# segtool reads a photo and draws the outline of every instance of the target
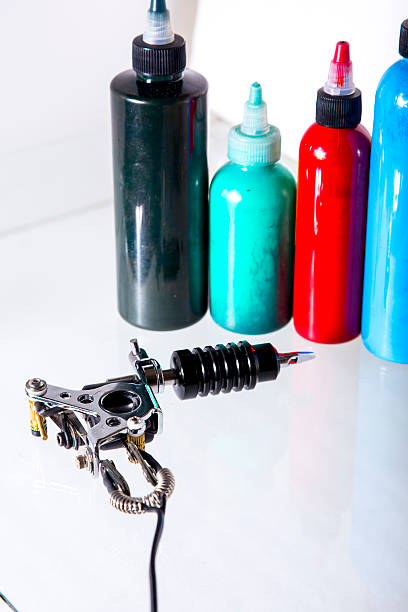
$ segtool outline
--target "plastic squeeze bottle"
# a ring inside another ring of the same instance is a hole
[[[278,329],[287,323],[292,315],[293,262],[296,184],[291,172],[279,163],[281,148],[281,137],[278,129],[268,124],[266,103],[262,101],[262,89],[257,82],[250,87],[249,99],[245,106],[243,123],[232,128],[229,134],[228,151],[229,162],[217,172],[212,182],[210,192],[210,308],[213,319],[224,328],[241,333],[252,334],[262,334]]]
[[[384,74],[377,89],[375,101],[368,208],[362,327],[362,338],[366,347],[378,357],[395,362],[408,364],[408,19],[401,24],[399,50],[402,59],[393,64]]]
[[[298,333],[309,340],[324,343],[341,343],[358,336],[360,332],[363,271],[370,147],[370,137],[368,132],[361,124],[361,91],[354,87],[348,42],[337,42],[326,85],[317,92],[316,121],[306,132],[301,140],[299,152],[294,298],[294,324]]]
[[[126,321],[141,327],[156,330],[172,330],[193,324],[205,314],[208,302],[208,177],[206,145],[207,141],[207,82],[203,76],[186,68],[185,40],[171,30],[169,14],[164,0],[151,0],[145,33],[133,39],[133,69],[118,74],[111,83],[111,98],[118,298],[119,312]]]

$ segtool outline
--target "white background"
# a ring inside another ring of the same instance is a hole
[[[109,84],[115,74],[131,66],[131,44],[134,36],[144,30],[147,1],[143,0],[121,0],[117,2],[105,0],[2,0],[0,4],[0,64],[1,68],[0,135],[0,191],[3,205],[0,223],[0,235],[45,219],[54,218],[73,211],[110,202],[112,190],[111,172]],[[168,4],[173,16],[174,29],[185,35],[190,48],[195,14],[195,0],[170,0]]]
[[[227,119],[239,124],[242,118],[243,101],[247,99],[249,85],[256,79],[264,86],[264,96],[269,108],[269,121],[282,129],[282,150],[293,158],[297,158],[300,139],[307,128],[314,121],[316,92],[326,81],[330,62],[338,39],[350,41],[355,83],[363,92],[363,108],[362,122],[370,132],[372,128],[374,96],[379,79],[387,68],[400,57],[398,53],[399,30],[401,22],[408,16],[407,0],[343,0],[337,3],[324,0],[287,0],[283,1],[265,0],[202,0],[198,9],[193,50],[193,64],[211,80],[211,102],[213,110]]]
[[[121,320],[116,312],[110,148],[109,83],[113,75],[130,65],[131,40],[144,26],[145,1],[1,1],[0,47],[2,87],[0,122],[0,192],[3,206],[0,224],[0,279],[2,316],[0,320],[0,369],[2,373],[0,448],[0,587],[21,612],[148,610],[147,564],[154,524],[153,517],[125,517],[111,509],[102,483],[75,469],[74,453],[57,447],[52,426],[47,444],[31,437],[24,387],[25,379],[39,374],[52,383],[74,388],[128,372],[128,340],[139,332]],[[169,389],[160,398],[164,413],[164,432],[149,449],[176,474],[176,492],[170,501],[158,563],[161,612],[253,611],[282,612],[406,612],[408,601],[407,469],[408,465],[408,368],[379,361],[362,347],[360,339],[336,347],[313,345],[298,337],[291,323],[281,331],[258,339],[274,343],[280,350],[315,349],[317,360],[282,373],[277,383],[264,384],[251,392],[180,403]],[[257,78],[263,83],[271,120],[282,129],[284,151],[295,157],[302,131],[313,121],[316,90],[325,80],[334,42],[342,37],[351,40],[356,82],[363,90],[365,124],[371,128],[370,104],[380,74],[397,57],[398,29],[406,8],[401,2],[343,2],[340,8],[324,3],[201,0],[196,16],[194,1],[171,1],[175,30],[185,34],[193,50],[192,63],[209,77],[211,109],[229,122],[238,121],[250,82]],[[241,339],[217,327],[207,315],[199,324],[177,333],[140,333],[141,344],[165,366],[173,349]],[[217,167],[226,154],[226,123],[212,122],[211,168]],[[136,495],[145,488],[135,469],[117,452],[111,455],[127,476]]]

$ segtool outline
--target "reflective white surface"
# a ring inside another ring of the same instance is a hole
[[[148,449],[176,474],[176,491],[170,500],[158,562],[161,611],[255,610],[333,612],[406,611],[408,596],[407,468],[408,464],[408,367],[384,363],[364,350],[359,339],[341,346],[313,345],[297,336],[291,324],[277,333],[251,340],[271,341],[282,351],[315,349],[316,360],[283,371],[277,382],[260,384],[254,391],[180,402],[170,388],[159,397],[164,413],[164,431]],[[208,317],[193,327],[172,333],[139,332],[120,319],[116,311],[112,211],[108,206],[9,236],[0,241],[3,315],[1,325],[2,423],[0,430],[1,454],[0,587],[21,612],[89,610],[148,610],[148,560],[155,519],[151,516],[127,517],[112,509],[102,483],[75,469],[75,453],[56,446],[54,425],[50,422],[48,442],[31,437],[24,383],[30,376],[40,376],[55,384],[74,387],[128,373],[128,339],[136,335],[148,352],[166,366],[173,349],[237,340],[241,337],[220,329]],[[146,490],[142,477],[119,450],[108,454],[124,472],[134,492]]]
[[[316,350],[316,360],[284,370],[276,382],[260,384],[252,391],[180,402],[169,387],[158,397],[164,413],[164,431],[147,448],[161,463],[175,471],[176,489],[168,504],[165,529],[158,556],[160,612],[252,611],[295,612],[405,612],[408,607],[408,489],[408,367],[382,362],[363,349],[360,339],[338,346],[315,345],[298,337],[291,324],[273,335],[247,338],[252,342],[270,341],[281,351]],[[149,610],[148,563],[155,522],[155,516],[127,517],[110,507],[104,484],[75,468],[75,452],[57,447],[55,426],[50,422],[47,443],[31,436],[24,384],[29,377],[40,376],[52,384],[74,388],[131,372],[128,361],[129,339],[137,335],[142,346],[166,368],[172,350],[243,339],[216,326],[208,315],[195,326],[176,332],[157,333],[134,329],[117,315],[114,255],[113,206],[98,205],[13,231],[0,240],[0,270],[2,318],[0,323],[2,388],[0,440],[0,588],[20,612],[116,611],[122,609],[145,611]],[[136,466],[129,464],[123,450],[104,454],[114,460],[136,495],[148,490]],[[225,162],[227,125],[213,120],[211,128],[211,171]]]

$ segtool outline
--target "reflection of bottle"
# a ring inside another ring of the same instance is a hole
[[[366,592],[370,594],[370,610],[406,610],[408,598],[407,568],[408,564],[408,532],[406,523],[408,514],[407,478],[408,456],[408,415],[407,411],[408,383],[407,366],[382,362],[366,351],[361,349],[356,436],[355,469],[352,514],[351,544],[353,565],[366,586]]]
[[[292,378],[291,399],[293,406],[291,413],[289,458],[291,499],[302,526],[302,533],[307,539],[307,545],[316,545],[316,554],[326,558],[327,548],[332,547],[332,541],[342,529],[345,518],[352,502],[356,409],[358,386],[359,355],[352,343],[340,347],[334,352],[328,347],[320,347],[318,357],[313,364],[314,370],[300,369]],[[348,368],[339,368],[339,355],[340,351],[340,362],[347,362]]]
[[[360,332],[361,303],[370,143],[369,132],[360,124],[361,114],[361,92],[354,87],[348,42],[339,42],[330,69],[328,81],[317,93],[316,122],[306,132],[300,144],[299,163],[294,294],[294,325],[299,334],[311,340],[324,343],[340,343],[356,337]]]
[[[213,180],[210,192],[210,305],[212,317],[221,326],[240,333],[259,334],[273,331],[286,324],[291,318],[292,304],[294,230],[296,185],[291,173],[279,163],[281,142],[279,130],[268,124],[266,106],[262,99],[262,92],[259,83],[254,83],[251,88],[249,101],[245,105],[243,124],[230,129],[228,155],[230,161],[219,170]]]
[[[133,40],[133,70],[122,72],[113,79],[111,87],[118,291],[119,312],[126,320],[138,326],[157,330],[176,329],[192,324],[204,315],[207,307],[208,176],[206,152],[206,104],[207,82],[201,75],[185,68],[185,43],[183,38],[172,32],[165,0],[151,0],[146,32]]]
[[[362,336],[365,346],[377,356],[394,362],[408,363],[408,244],[407,236],[408,218],[408,18],[401,26],[399,49],[402,59],[391,66],[382,77],[376,93],[372,146],[368,211],[362,330]]]

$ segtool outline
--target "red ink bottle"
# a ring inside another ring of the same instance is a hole
[[[295,257],[294,296],[294,325],[300,335],[312,341],[323,343],[341,343],[352,339],[360,334],[363,271],[370,150],[370,134],[361,124],[361,91],[354,87],[348,42],[343,41],[337,44],[326,85],[317,92],[316,121],[305,133],[300,144],[299,157]]]

